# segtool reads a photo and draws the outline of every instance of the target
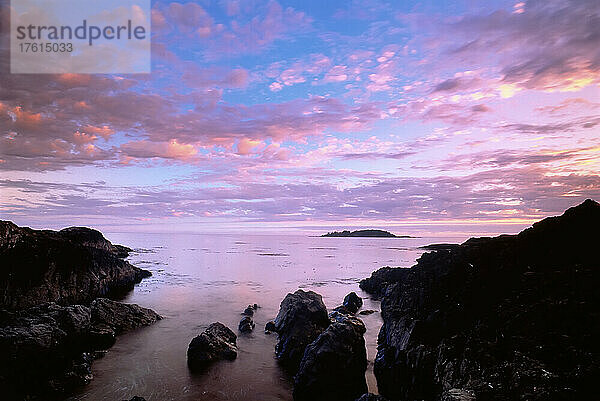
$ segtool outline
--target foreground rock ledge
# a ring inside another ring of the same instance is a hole
[[[57,397],[89,382],[92,378],[91,367],[95,352],[109,348],[115,342],[115,336],[123,332],[153,323],[162,317],[149,309],[132,304],[124,304],[106,299],[97,299],[88,306],[81,305],[61,306],[54,303],[48,303],[19,311],[4,311],[0,313],[0,354],[5,358],[0,367],[0,381],[3,395],[10,399],[35,399],[36,395],[42,399]]]
[[[156,322],[161,317],[151,310],[134,305],[123,304],[102,297],[131,290],[142,278],[150,276],[150,272],[138,268],[123,260],[131,250],[126,247],[109,243],[99,231],[81,227],[71,227],[60,231],[38,230],[17,226],[9,221],[0,221],[0,354],[3,358],[0,364],[0,385],[3,397],[9,399],[51,399],[63,397],[92,379],[91,366],[92,360],[113,345],[117,334]]]
[[[384,324],[379,335],[379,347],[374,369],[380,393],[392,400],[420,399],[425,400],[525,399],[529,400],[572,399],[597,399],[597,380],[600,375],[600,350],[598,346],[600,335],[600,266],[597,252],[600,221],[600,205],[591,199],[567,211],[561,216],[544,219],[517,235],[505,235],[494,238],[473,238],[458,246],[424,254],[411,269],[383,268],[361,283],[362,289],[382,297],[382,316]]]

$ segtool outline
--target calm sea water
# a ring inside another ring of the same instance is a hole
[[[291,400],[292,380],[278,367],[274,354],[276,335],[266,335],[263,330],[265,323],[274,318],[285,295],[298,289],[312,290],[322,295],[328,309],[339,306],[347,292],[356,291],[364,300],[363,309],[380,310],[380,305],[359,289],[358,281],[384,265],[410,267],[422,252],[419,246],[440,241],[440,238],[327,238],[285,235],[126,234],[113,233],[106,236],[114,243],[124,244],[137,250],[128,257],[133,264],[152,271],[153,277],[144,280],[123,300],[155,310],[164,317],[162,321],[119,337],[116,343],[103,358],[93,362],[94,380],[71,399],[76,400],[123,400],[139,395],[151,400]],[[254,315],[255,331],[248,335],[238,334],[239,357],[233,362],[217,362],[204,374],[192,374],[187,370],[186,353],[189,342],[212,322],[220,321],[236,332],[242,312],[247,305],[256,303],[262,307]],[[361,317],[367,326],[366,338],[369,366],[366,374],[370,392],[378,392],[371,366],[376,353],[377,334],[382,324],[379,313]],[[465,238],[444,238],[443,241],[461,241]]]

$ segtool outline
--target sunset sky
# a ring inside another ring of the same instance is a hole
[[[513,231],[589,198],[600,200],[600,6],[597,0],[507,2],[503,1],[215,1],[180,3],[152,2],[152,75],[9,75],[7,57],[0,58],[0,216],[21,225],[43,228],[85,225],[107,230],[155,231],[322,230],[361,227],[387,228],[398,233],[443,230],[460,231],[495,226],[491,231]],[[8,8],[3,0],[1,25],[8,25]],[[3,34],[3,54],[9,44]]]

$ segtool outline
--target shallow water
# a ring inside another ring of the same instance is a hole
[[[93,363],[94,380],[71,400],[123,400],[139,395],[151,400],[291,400],[291,379],[279,367],[274,357],[276,334],[264,335],[264,324],[276,316],[281,301],[287,293],[299,289],[312,290],[321,294],[328,309],[340,305],[346,294],[355,290],[364,300],[363,309],[379,310],[381,306],[358,288],[358,281],[384,265],[409,267],[423,251],[417,247],[441,240],[432,238],[326,238],[305,236],[170,234],[132,234],[115,233],[106,235],[112,242],[126,245],[137,250],[128,258],[134,265],[153,271],[153,276],[139,284],[123,301],[154,309],[165,318],[154,325],[122,335],[104,357]],[[242,312],[247,305],[256,303],[262,307],[254,315],[255,331],[248,335],[238,334],[238,358],[232,362],[218,362],[202,374],[192,374],[187,370],[186,353],[189,342],[212,322],[220,321],[236,332]],[[378,392],[372,371],[372,363],[375,356],[377,335],[382,323],[379,313],[361,317],[367,326],[366,339],[369,364],[366,376],[370,392]]]

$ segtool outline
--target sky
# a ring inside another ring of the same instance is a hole
[[[186,232],[222,232],[255,231],[294,232],[373,227],[399,232],[514,232],[545,216],[556,215],[588,198],[600,200],[600,7],[597,0],[489,1],[292,1],[217,0],[189,2],[152,1],[152,73],[111,75],[75,74],[10,74],[7,56],[0,59],[0,218],[41,229],[85,225],[111,231]],[[9,25],[9,7],[3,0],[0,15],[2,30]],[[1,49],[7,50],[7,34],[2,35]]]

